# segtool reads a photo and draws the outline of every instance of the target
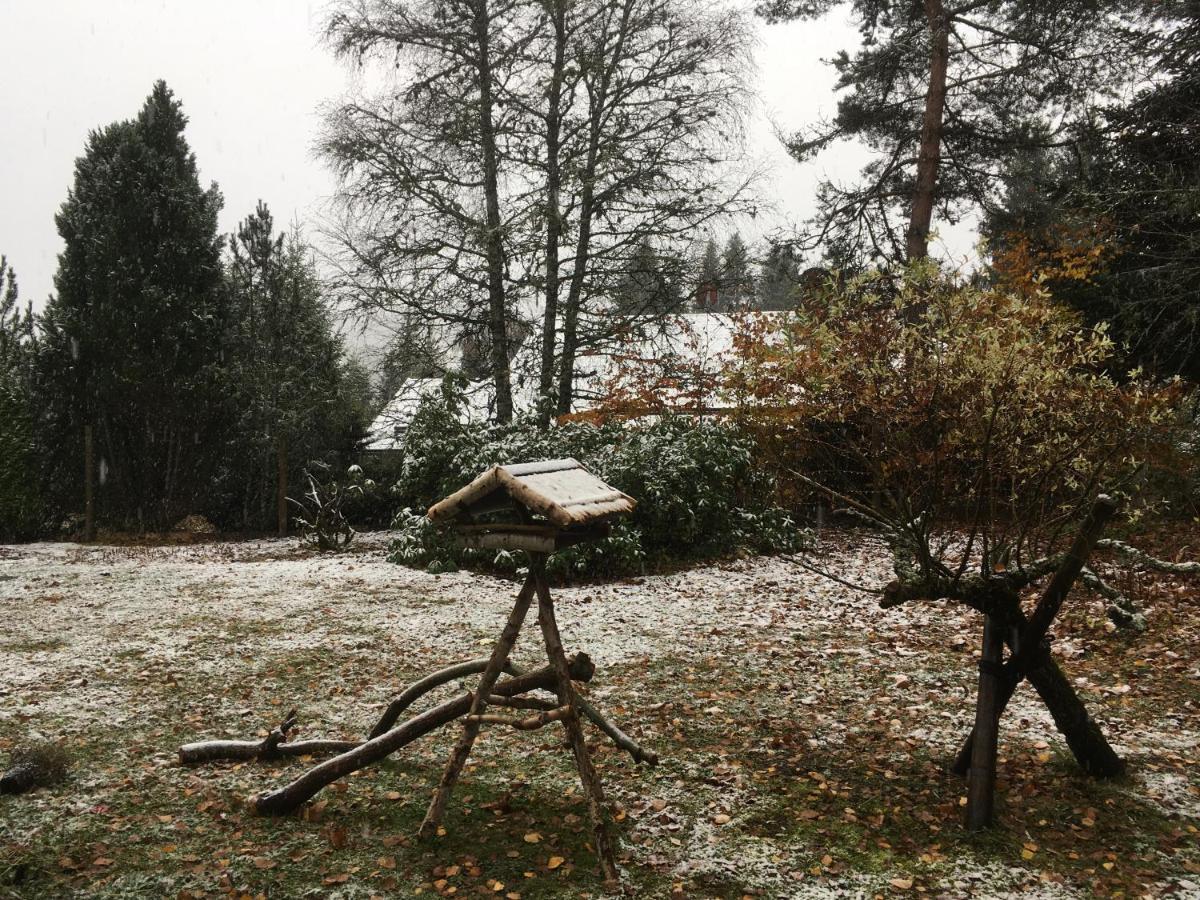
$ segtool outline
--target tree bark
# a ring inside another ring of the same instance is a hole
[[[968,830],[975,831],[990,826],[993,822],[999,718],[998,698],[1002,690],[1000,669],[1004,645],[1004,626],[994,616],[985,616],[977,702],[968,790],[967,823]]]
[[[468,675],[483,673],[490,663],[490,659],[472,660],[451,666],[430,674],[412,684],[391,702],[369,735],[369,740],[379,736],[393,728],[400,715],[421,697],[440,686]],[[513,675],[519,674],[511,664],[506,664],[503,670],[506,674]]]
[[[286,435],[281,432],[276,437],[277,501],[277,525],[279,537],[286,537],[288,522],[288,505],[287,496],[289,479],[288,466],[288,445]]]
[[[630,26],[629,4],[625,3],[622,10],[618,33],[611,56],[606,62],[589,107],[589,135],[585,164],[581,176],[582,184],[578,228],[572,274],[564,313],[563,342],[559,373],[558,415],[570,414],[573,398],[575,360],[578,348],[578,321],[590,258],[592,223],[595,212],[595,188],[604,120],[608,113],[608,101],[612,78],[616,64],[623,56],[627,36]]]
[[[488,278],[488,326],[491,339],[490,364],[496,395],[495,419],[502,424],[512,421],[513,409],[507,326],[508,316],[504,278],[504,254],[502,225],[499,202],[498,161],[493,115],[490,26],[491,22],[487,0],[474,0],[475,25],[476,76],[479,82],[479,107],[478,114],[481,142],[486,213],[486,232],[484,236]]]
[[[1093,720],[1067,678],[1047,652],[1027,670],[1026,677],[1042,699],[1080,766],[1087,774],[1101,778],[1117,777],[1125,772],[1125,764],[1108,743],[1098,724]],[[956,774],[965,775],[970,768],[974,731],[965,740],[951,768]],[[997,715],[1002,715],[1016,688],[1016,682],[1006,678],[997,702]],[[1013,645],[1010,633],[1005,637]],[[1014,652],[1019,652],[1019,647],[1014,647]]]
[[[931,44],[928,85],[921,127],[915,186],[906,238],[906,252],[909,262],[928,256],[928,237],[930,231],[939,169],[949,56],[949,20],[941,0],[923,0]]]
[[[1052,623],[1060,611],[1066,597],[1078,578],[1105,526],[1118,509],[1116,503],[1108,495],[1099,495],[1080,528],[1064,560],[1045,589],[1033,613],[1021,632],[1021,648],[1029,652],[1035,652],[1045,638]]]
[[[1017,639],[1010,633],[1005,636],[1014,650],[1011,663],[1016,671],[1023,672],[1039,693],[1084,771],[1099,777],[1112,777],[1124,773],[1125,765],[1108,743],[1061,670],[1051,657],[1046,636],[1066,597],[1085,565],[1106,524],[1116,512],[1116,503],[1105,494],[1097,499],[1076,536],[1071,547],[1045,589],[1031,617],[1026,619],[1019,606],[1013,605],[1010,624],[1018,628]],[[958,774],[966,774],[970,766],[974,736],[972,730],[951,767]],[[1002,715],[1017,685],[1017,680],[1009,679],[1004,682],[997,702],[997,716]]]
[[[547,0],[555,37],[553,58],[545,119],[546,135],[547,180],[546,191],[547,196],[544,275],[545,279],[538,417],[539,426],[548,427],[551,414],[551,395],[554,385],[560,261],[559,257],[562,226],[561,197],[560,145],[562,118],[561,105],[566,46],[565,0]]]
[[[94,480],[94,449],[93,426],[89,423],[84,426],[84,502],[85,506],[84,541],[94,541],[96,536],[95,519]]]

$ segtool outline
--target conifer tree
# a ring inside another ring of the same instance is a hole
[[[843,51],[832,58],[842,94],[835,117],[792,136],[786,146],[795,159],[804,160],[840,141],[860,140],[874,153],[856,184],[823,183],[818,194],[819,212],[805,235],[807,246],[831,250],[840,265],[857,255],[910,260],[926,256],[935,215],[950,223],[966,212],[988,207],[1007,161],[1034,148],[1060,145],[1089,113],[1098,94],[1119,91],[1130,77],[1145,77],[1138,56],[1127,51],[1130,26],[1139,27],[1135,3],[1099,0],[925,0],[898,4],[881,0],[761,0],[757,11],[770,21],[816,18],[845,7],[859,26],[863,45],[853,54]]]
[[[217,216],[223,202],[215,184],[201,187],[196,162],[183,133],[188,119],[170,89],[159,80],[136,117],[93,131],[75,167],[74,183],[55,220],[66,247],[60,255],[55,288],[44,317],[45,345],[39,362],[47,386],[46,407],[52,444],[60,448],[54,481],[79,496],[81,451],[90,443],[96,448],[94,463],[103,515],[111,521],[148,527],[160,525],[205,503],[205,490],[218,459],[227,409],[219,394],[217,366],[225,320]]]
[[[263,527],[272,517],[279,534],[286,534],[289,515],[288,497],[299,487],[297,472],[306,462],[350,446],[366,412],[344,398],[345,359],[341,340],[334,334],[332,317],[306,245],[297,233],[276,232],[272,214],[262,201],[229,239],[228,291],[230,299],[231,329],[226,376],[240,416],[231,473],[242,502],[242,527]]]

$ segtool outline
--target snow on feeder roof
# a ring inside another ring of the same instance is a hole
[[[604,482],[572,458],[547,461],[495,466],[481,474],[469,484],[429,508],[427,516],[431,521],[442,524],[469,525],[479,516],[516,507],[530,515],[542,517],[559,530],[600,524],[632,512],[636,504],[632,498]]]

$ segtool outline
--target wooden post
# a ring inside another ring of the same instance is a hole
[[[436,835],[454,786],[469,755],[481,726],[477,717],[483,713],[496,682],[506,665],[536,591],[537,568],[531,566],[502,634],[494,646],[488,665],[482,675],[475,691],[459,742],[452,751],[438,787],[435,792],[419,830],[420,838],[429,838]]]
[[[84,490],[85,508],[84,541],[94,541],[96,536],[94,498],[94,449],[93,428],[90,423],[84,426]]]
[[[967,826],[972,832],[990,826],[993,820],[999,714],[998,702],[1002,680],[1001,666],[1004,643],[1004,626],[991,615],[985,617],[973,743],[968,787]]]
[[[613,845],[608,828],[603,789],[590,757],[579,719],[576,697],[556,621],[552,599],[544,574],[545,556],[530,553],[530,557],[541,557],[530,569],[537,572],[536,586],[539,599],[539,621],[550,663],[557,675],[556,692],[559,704],[568,708],[568,713],[562,722],[573,751],[582,786],[586,795],[594,832],[596,851],[604,880],[611,887],[619,882]]]
[[[277,524],[279,537],[286,537],[288,522],[288,506],[287,495],[289,479],[288,474],[288,447],[286,435],[281,433],[277,436],[276,443],[277,469]]]
[[[1106,524],[1116,512],[1116,503],[1109,496],[1101,494],[1096,500],[1080,528],[1063,562],[1051,579],[1031,616],[1023,629],[1021,637],[1021,653],[1035,653],[1039,644],[1043,641],[1053,621],[1058,614],[1066,597],[1087,561]]]

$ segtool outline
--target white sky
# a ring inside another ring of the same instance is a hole
[[[334,186],[333,178],[312,153],[322,103],[338,97],[347,83],[345,72],[317,40],[324,4],[277,0],[207,0],[203,3],[151,0],[0,0],[0,30],[5,40],[0,56],[0,250],[17,272],[22,298],[40,307],[53,289],[52,279],[61,245],[53,220],[72,182],[74,163],[92,129],[135,115],[156,79],[163,78],[179,98],[190,121],[186,134],[198,161],[203,184],[216,180],[226,200],[219,227],[227,233],[263,198],[280,224],[317,221]],[[772,167],[765,197],[776,209],[742,228],[748,239],[809,215],[815,185],[824,173],[849,179],[865,159],[862,149],[842,146],[801,167],[787,157],[775,136],[775,124],[789,130],[834,110],[833,71],[820,60],[857,43],[857,33],[842,20],[760,27],[757,58],[759,98],[752,117],[750,155]],[[971,245],[968,233],[952,242],[960,249]]]

